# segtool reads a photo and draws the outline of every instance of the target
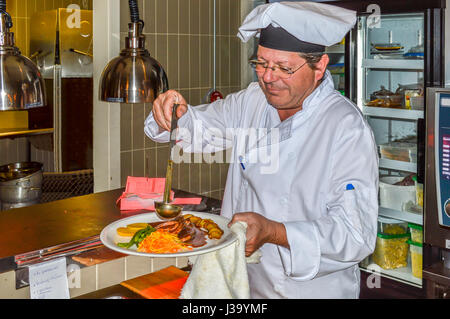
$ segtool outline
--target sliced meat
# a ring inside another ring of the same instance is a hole
[[[200,247],[206,245],[207,241],[206,237],[207,233],[206,232],[202,230],[197,228],[198,227],[193,226],[194,233],[190,239],[184,242],[187,244],[193,247]]]
[[[196,227],[189,222],[186,222],[183,227],[178,234],[178,237],[184,242],[185,242],[195,237],[196,231],[195,232]]]

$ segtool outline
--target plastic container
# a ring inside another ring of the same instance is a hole
[[[398,211],[402,211],[403,207],[405,207],[408,202],[415,204],[416,200],[416,188],[414,185],[410,186],[406,186],[392,185],[394,184],[404,179],[402,178],[404,177],[389,176],[385,177],[381,177],[379,183],[380,206]]]
[[[410,97],[410,101],[411,109],[414,110],[423,110],[424,108],[424,97],[422,96],[418,96],[416,97]]]
[[[406,241],[410,245],[411,261],[412,275],[418,278],[422,278],[423,260],[423,245],[420,243],[415,242],[411,240]]]
[[[417,154],[417,145],[413,143],[399,142],[392,142],[380,145],[380,150],[381,158],[395,160],[400,161],[411,162],[410,156],[410,152]]]
[[[423,227],[420,225],[409,223],[408,222],[409,231],[410,229],[411,239],[412,241],[418,243],[423,243]]]
[[[406,222],[388,218],[379,216],[381,217],[378,217],[378,227],[377,232],[381,234],[388,235],[408,234],[408,223]]]
[[[418,182],[417,180],[417,176],[414,176],[413,179],[415,183],[416,193],[416,204],[423,208],[423,197],[424,195],[423,184]]]
[[[420,90],[418,89],[408,89],[404,91],[405,103],[405,108],[407,109],[411,109],[413,108],[412,103],[412,98],[416,98],[416,97],[420,96]],[[420,102],[420,101],[418,102],[417,99],[414,102],[416,107],[417,107],[417,103],[421,103]],[[422,101],[422,108],[423,106],[423,99]]]
[[[376,241],[376,246],[373,255],[372,254],[373,262],[379,266],[384,269],[395,269],[407,266],[409,247],[408,241],[410,237],[409,233],[402,234],[398,234],[390,235],[378,233]]]

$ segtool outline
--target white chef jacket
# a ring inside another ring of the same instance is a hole
[[[232,146],[231,161],[226,183],[221,215],[230,218],[237,212],[255,212],[285,225],[290,249],[272,244],[264,244],[261,248],[262,256],[260,264],[248,264],[248,271],[252,298],[359,298],[360,276],[358,263],[373,252],[376,239],[378,207],[378,156],[372,131],[359,110],[353,103],[335,90],[328,70],[321,84],[304,102],[302,110],[282,122],[275,108],[269,105],[258,83],[251,83],[248,88],[211,104],[194,107],[189,106],[187,112],[179,121],[180,130],[177,136],[184,151],[214,151]],[[225,134],[227,128],[257,128],[268,134],[261,133],[257,143],[249,143],[244,147],[238,143],[244,134]],[[145,133],[157,142],[168,142],[168,133],[160,130],[151,113],[145,122]],[[269,154],[279,154],[278,163],[267,161],[268,156],[257,158],[265,152]],[[346,190],[349,184],[353,186],[354,190]],[[200,134],[195,135],[195,128]]]

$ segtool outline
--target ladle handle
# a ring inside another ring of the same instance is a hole
[[[163,199],[164,203],[169,203],[170,201],[170,194],[172,182],[173,170],[173,162],[171,157],[172,155],[172,151],[176,141],[176,137],[174,133],[177,127],[177,122],[178,122],[176,114],[176,111],[179,105],[180,104],[174,104],[173,106],[171,124],[170,138],[169,151],[169,156],[166,173],[166,179],[165,184],[164,195]]]
[[[170,195],[172,180],[172,176],[173,162],[170,158],[168,161],[166,175],[165,185],[163,201],[165,203],[170,203]]]
[[[180,104],[174,104],[173,107],[172,112],[171,125],[170,138],[169,149],[170,153],[169,155],[169,159],[171,159],[171,153],[176,141],[176,137],[174,133],[177,128],[178,124],[178,120],[176,115],[176,111],[179,105]]]

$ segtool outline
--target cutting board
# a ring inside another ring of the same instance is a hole
[[[98,264],[127,256],[127,255],[116,252],[104,246],[103,247],[93,250],[88,251],[72,257],[72,261],[73,260],[81,264],[89,267]]]
[[[190,273],[185,272],[174,266],[170,266],[159,271],[122,282],[121,285],[131,290],[148,299],[178,299],[181,293],[181,291]]]

